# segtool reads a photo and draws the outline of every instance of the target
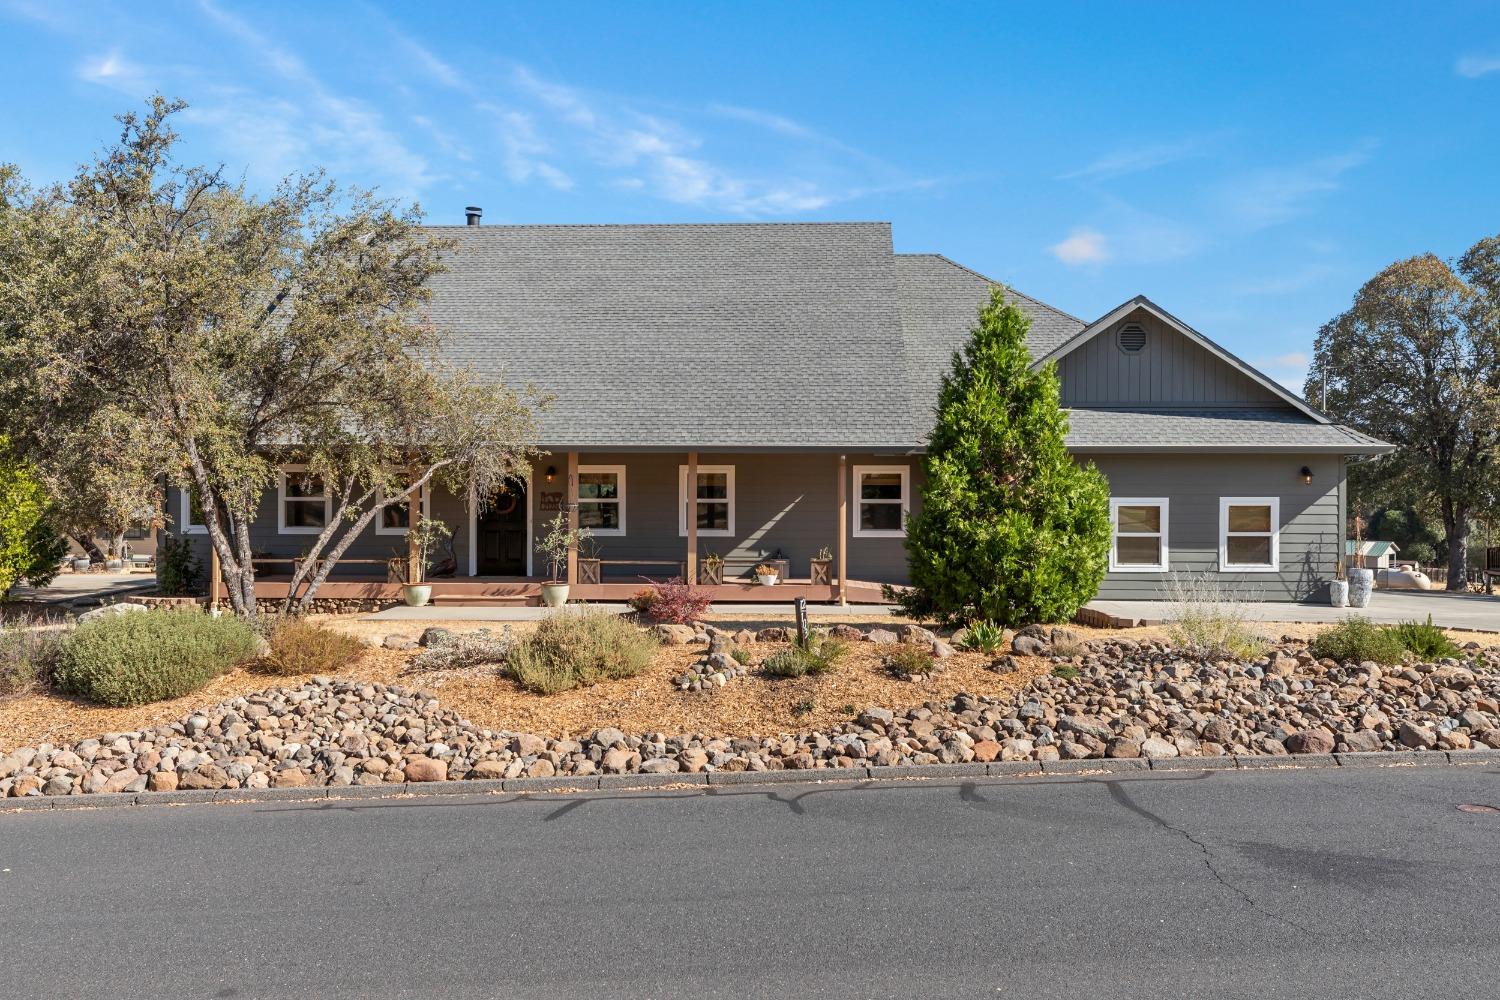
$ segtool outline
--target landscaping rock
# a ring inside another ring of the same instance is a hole
[[[456,635],[449,629],[438,626],[432,626],[424,629],[416,644],[424,648],[453,644],[456,640]]]
[[[1332,733],[1322,727],[1293,733],[1285,739],[1284,744],[1290,754],[1324,754],[1333,752],[1335,745],[1335,739]]]
[[[1041,656],[1047,654],[1049,647],[1048,643],[1035,635],[1029,635],[1022,632],[1013,637],[1011,645],[1013,654],[1028,656]]]
[[[427,757],[408,757],[405,762],[404,773],[406,782],[426,782],[447,780],[447,767],[442,761]]]
[[[692,627],[681,624],[656,624],[651,630],[664,645],[685,645],[693,641],[696,633]]]
[[[108,604],[84,613],[78,616],[78,623],[82,624],[108,617],[114,617],[122,615],[148,612],[150,608],[144,604],[125,602],[113,604]]]
[[[875,628],[864,634],[864,639],[869,642],[882,645],[893,644],[899,641],[899,638],[895,632],[882,628]]]
[[[420,643],[400,634],[392,634],[384,637],[381,644],[384,648],[395,650],[410,650],[418,647]],[[422,639],[426,638],[425,632]]]

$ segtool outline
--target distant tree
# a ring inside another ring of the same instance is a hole
[[[306,467],[296,477],[326,490],[332,508],[285,593],[284,608],[306,607],[346,548],[386,509],[438,479],[457,492],[483,495],[528,469],[534,430],[531,399],[444,361],[444,334],[423,318],[429,282],[453,244],[422,233],[418,208],[401,210],[364,192],[343,193],[317,175],[288,178],[269,197],[255,198],[213,170],[176,164],[170,117],[185,105],[155,97],[144,115],[124,114],[120,140],[67,184],[31,194],[11,183],[0,213],[0,313],[13,324],[0,348],[0,401],[11,404],[13,435],[28,455],[44,456],[51,440],[47,425],[89,426],[110,410],[134,422],[140,433],[122,437],[124,468],[166,467],[175,483],[190,489],[219,562],[230,605],[241,615],[256,613],[251,527],[265,492],[288,462]]]
[[[1060,385],[1053,363],[1033,371],[1025,342],[1030,319],[995,288],[963,350],[956,354],[941,387],[935,426],[929,437],[920,509],[908,523],[906,544],[912,588],[901,600],[911,614],[957,623],[979,618],[1007,625],[1067,621],[1096,594],[1106,571],[1110,536],[1107,481],[1091,464],[1079,466],[1065,449],[1067,418],[1060,406]]]
[[[35,586],[44,586],[55,578],[68,551],[67,541],[59,535],[50,518],[49,496],[26,463],[15,455],[4,441],[0,439],[0,598],[8,598],[13,588],[23,579]]]
[[[1378,463],[1357,467],[1353,488],[1411,507],[1430,503],[1440,516],[1447,550],[1448,590],[1465,589],[1468,537],[1474,516],[1493,516],[1496,478],[1500,476],[1500,236],[1477,243],[1452,266],[1429,253],[1391,264],[1360,288],[1350,309],[1322,326],[1305,389],[1309,398],[1322,399],[1326,410],[1345,423],[1397,445],[1399,451]]]

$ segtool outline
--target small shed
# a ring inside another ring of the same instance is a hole
[[[1363,554],[1363,564],[1366,569],[1388,569],[1392,567],[1399,552],[1399,548],[1394,542],[1378,540],[1365,540],[1358,542],[1354,540],[1346,540],[1346,554],[1350,566],[1356,565],[1355,558],[1357,551]]]

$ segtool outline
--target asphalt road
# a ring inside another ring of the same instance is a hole
[[[0,896],[5,997],[1090,997],[1253,997],[1496,996],[1500,941],[1500,813],[1460,811],[1460,803],[1500,806],[1500,768],[1472,766],[891,783],[863,787],[786,785],[710,791],[137,808],[0,815]]]

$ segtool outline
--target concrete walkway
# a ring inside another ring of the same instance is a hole
[[[535,621],[546,617],[552,610],[541,607],[488,607],[430,606],[419,608],[396,606],[362,617],[363,621],[395,622],[410,621],[460,621],[505,622]],[[757,619],[790,617],[794,612],[792,604],[736,604],[715,604],[708,613],[711,618],[736,618]],[[842,617],[888,616],[897,613],[890,605],[852,605],[845,607],[834,605],[808,603],[809,617],[829,616]],[[584,607],[618,613],[630,610],[625,603],[569,604],[571,610],[580,610]]]
[[[1452,628],[1500,632],[1500,597],[1432,591],[1377,591],[1366,609],[1333,608],[1326,603],[1256,602],[1242,605],[1248,618],[1255,621],[1297,623],[1336,623],[1352,615],[1358,615],[1379,623],[1396,623],[1409,620],[1425,621],[1429,613],[1438,626]],[[1097,600],[1089,603],[1088,607],[1117,617],[1156,622],[1172,619],[1176,612],[1172,602]]]
[[[12,593],[12,600],[59,606],[85,607],[125,599],[128,595],[156,587],[155,574],[148,572],[137,573],[105,573],[61,574],[45,587],[17,586]]]

